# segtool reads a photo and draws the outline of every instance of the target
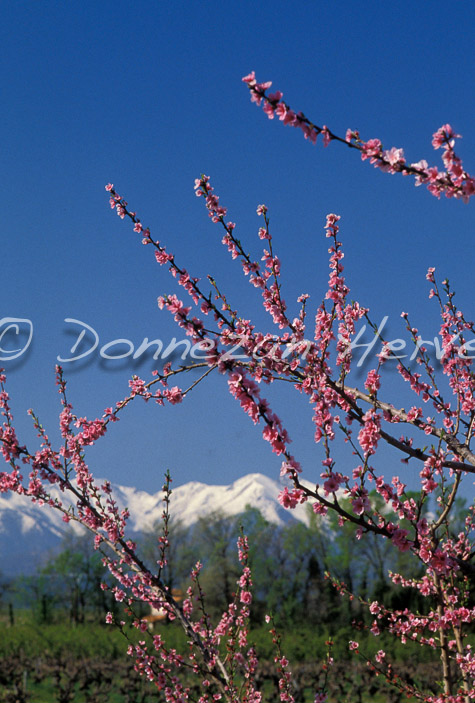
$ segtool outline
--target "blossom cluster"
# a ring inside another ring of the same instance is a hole
[[[446,171],[440,171],[434,166],[429,166],[425,159],[412,163],[407,163],[403,149],[394,147],[385,150],[380,139],[374,138],[364,141],[357,130],[348,129],[344,139],[336,135],[325,125],[320,127],[313,123],[301,112],[295,112],[282,100],[283,94],[280,90],[273,93],[267,92],[272,85],[271,81],[257,83],[254,71],[242,78],[250,90],[252,102],[262,107],[269,120],[277,117],[283,124],[298,128],[311,143],[315,144],[321,134],[325,148],[332,141],[339,141],[359,150],[363,161],[367,160],[381,171],[392,174],[414,175],[416,187],[424,183],[431,194],[439,198],[441,194],[451,197],[460,198],[466,203],[475,193],[475,179],[464,170],[461,159],[454,152],[455,139],[460,137],[449,124],[444,125],[435,132],[432,139],[434,149],[444,148],[442,158]]]

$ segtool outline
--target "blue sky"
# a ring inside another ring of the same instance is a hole
[[[291,306],[301,292],[309,292],[316,307],[327,282],[327,245],[322,231],[327,212],[340,213],[347,279],[355,299],[370,307],[374,321],[387,315],[394,338],[404,333],[399,314],[407,309],[423,333],[433,337],[438,331],[435,305],[427,300],[427,266],[453,281],[459,303],[470,317],[473,306],[473,204],[435,199],[408,178],[381,174],[339,145],[311,147],[298,132],[269,121],[251,102],[240,78],[254,68],[259,80],[272,80],[291,106],[343,136],[348,127],[359,129],[363,138],[379,137],[387,147],[403,147],[409,161],[441,162],[431,146],[431,133],[448,121],[463,137],[457,149],[469,173],[475,172],[474,99],[473,95],[475,7],[472,3],[432,3],[269,2],[98,2],[65,3],[44,1],[5,3],[2,8],[0,66],[4,98],[2,112],[2,288],[0,317],[27,318],[34,324],[33,341],[27,355],[4,362],[21,440],[34,447],[34,435],[25,411],[33,406],[53,437],[57,436],[58,399],[54,383],[56,355],[66,356],[76,337],[65,318],[81,320],[95,329],[102,345],[121,337],[139,345],[144,337],[168,340],[179,334],[166,312],[157,310],[157,295],[176,291],[174,283],[127,226],[110,211],[103,186],[111,180],[141,218],[195,276],[214,275],[247,317],[261,302],[222,248],[219,235],[193,191],[194,177],[207,173],[248,249],[259,253],[257,203],[268,205],[275,247],[283,262],[286,300]],[[163,471],[169,467],[177,485],[193,479],[225,484],[252,470],[277,477],[280,463],[229,394],[221,377],[198,388],[182,406],[162,408],[136,403],[88,455],[96,474],[152,491],[160,488]],[[103,362],[96,352],[79,363],[64,364],[71,399],[78,415],[96,416],[126,394],[132,373],[148,378],[155,365],[150,359]],[[272,400],[294,440],[292,448],[311,479],[320,473],[320,450],[312,444],[311,412],[305,400],[273,389]]]

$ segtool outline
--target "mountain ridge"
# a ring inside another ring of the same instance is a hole
[[[249,506],[257,508],[269,523],[282,524],[294,520],[308,524],[307,506],[303,504],[291,511],[283,509],[277,500],[282,484],[260,473],[251,473],[241,477],[231,484],[211,485],[196,480],[173,488],[170,500],[170,518],[178,518],[185,527],[193,525],[202,517],[218,512],[231,516],[240,514]],[[11,493],[0,495],[0,571],[5,575],[31,571],[54,550],[58,549],[64,536],[71,531],[78,534],[85,529],[76,523],[65,523],[60,512],[51,508],[33,503],[29,497]],[[156,523],[160,521],[164,510],[163,491],[152,493],[129,486],[112,484],[112,496],[121,510],[127,506],[130,513],[128,532],[131,537],[145,531],[151,531]],[[65,503],[65,495],[53,486],[51,492],[53,496],[56,492]]]

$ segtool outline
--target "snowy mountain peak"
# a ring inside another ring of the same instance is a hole
[[[251,473],[238,479],[230,485],[210,485],[196,481],[172,488],[170,507],[171,519],[180,520],[185,528],[197,522],[200,518],[218,512],[231,516],[240,514],[249,506],[257,508],[268,522],[283,524],[293,519],[307,523],[307,505],[299,505],[295,510],[287,511],[280,506],[277,497],[282,487],[279,482],[258,473]],[[64,524],[60,512],[32,503],[28,497],[15,494],[0,495],[0,547],[1,569],[3,573],[13,573],[24,569],[27,564],[35,565],[34,561],[59,545],[66,530],[82,530],[76,523]],[[130,534],[151,530],[161,519],[164,507],[162,491],[152,494],[129,486],[113,485],[113,496],[121,509],[127,507],[131,514],[128,523]]]

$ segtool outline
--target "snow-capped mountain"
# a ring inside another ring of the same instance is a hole
[[[280,483],[258,473],[253,473],[242,477],[230,485],[209,485],[195,481],[174,488],[171,496],[170,511],[172,518],[179,519],[186,527],[196,523],[199,518],[218,511],[228,515],[236,515],[243,512],[248,505],[258,509],[267,521],[278,524],[294,519],[307,523],[307,512],[305,503],[290,511],[284,510],[276,499],[282,487]],[[0,573],[7,574],[31,571],[42,561],[49,551],[60,545],[62,537],[67,530],[81,531],[81,527],[75,523],[64,523],[60,512],[46,506],[40,507],[27,497],[16,494],[0,494]],[[128,524],[130,535],[151,529],[161,518],[164,506],[162,491],[152,494],[130,487],[113,485],[113,496],[121,509],[127,507],[130,513]],[[62,502],[66,497],[61,493]]]

